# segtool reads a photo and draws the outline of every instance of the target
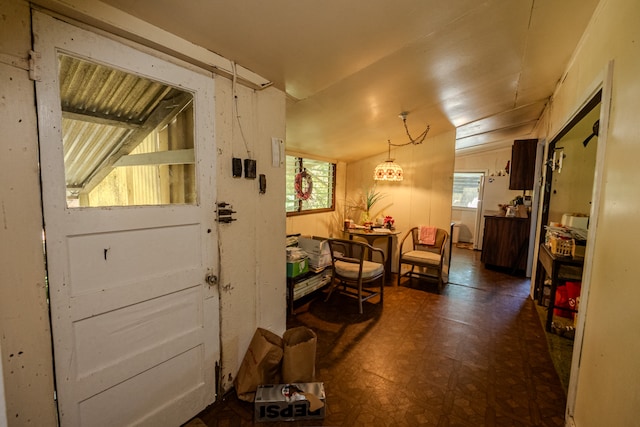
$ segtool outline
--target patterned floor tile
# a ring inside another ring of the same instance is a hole
[[[566,400],[565,395],[548,353],[546,338],[533,302],[528,297],[530,280],[483,268],[477,251],[454,248],[450,281],[439,294],[433,285],[414,280],[406,280],[399,286],[386,286],[383,306],[375,298],[364,304],[364,313],[360,315],[353,300],[336,292],[326,304],[322,292],[301,302],[294,315],[288,317],[288,327],[305,326],[314,330],[318,336],[316,372],[318,381],[324,382],[327,406],[324,420],[267,423],[271,426],[465,426],[563,426]],[[239,401],[232,390],[198,415],[197,422],[210,427],[254,425],[252,403]]]

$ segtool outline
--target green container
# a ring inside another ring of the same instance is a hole
[[[291,262],[287,262],[287,278],[294,278],[308,272],[309,265],[308,258],[305,258]]]

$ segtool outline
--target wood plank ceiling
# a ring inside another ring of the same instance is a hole
[[[176,1],[172,0],[103,0],[106,3],[230,59],[268,79],[288,94],[286,146],[288,150],[348,161],[386,152],[388,139],[397,144],[407,141],[398,113],[408,111],[407,123],[412,134],[420,134],[428,123],[431,135],[457,129],[457,149],[505,144],[516,138],[528,138],[567,65],[599,0],[393,0],[269,0],[238,0],[227,2],[207,0]]]

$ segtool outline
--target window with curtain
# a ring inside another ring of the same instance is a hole
[[[335,173],[336,167],[334,163],[292,156],[286,156],[286,199],[285,203],[287,215],[293,215],[307,213],[315,213],[335,210]]]

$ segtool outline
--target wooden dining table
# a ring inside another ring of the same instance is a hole
[[[343,231],[348,235],[350,240],[353,240],[354,236],[360,237],[365,239],[367,243],[373,246],[374,242],[379,239],[387,238],[387,250],[385,262],[385,270],[387,278],[391,278],[393,250],[393,237],[399,235],[401,232],[397,230],[384,230],[376,229],[370,230],[358,228],[352,229],[351,228]]]

